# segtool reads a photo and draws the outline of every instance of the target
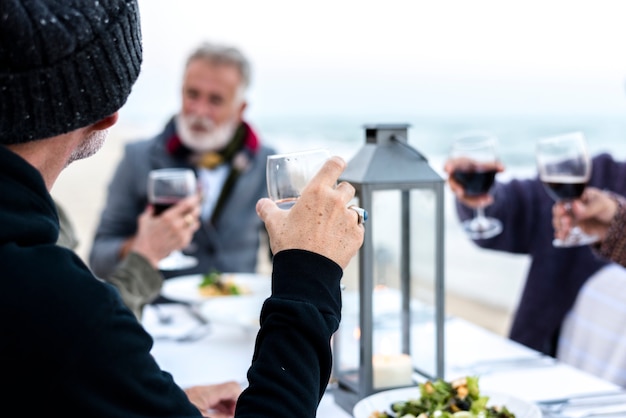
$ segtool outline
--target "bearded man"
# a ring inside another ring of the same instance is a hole
[[[247,105],[245,94],[250,83],[251,71],[249,61],[238,49],[227,45],[203,43],[187,58],[182,85],[182,110],[166,124],[163,131],[152,139],[129,143],[109,185],[107,198],[90,254],[90,265],[97,276],[107,279],[132,246],[138,226],[137,220],[147,204],[147,178],[150,170],[175,167],[189,167],[196,172],[203,196],[199,229],[195,232],[192,243],[183,250],[198,259],[198,264],[188,269],[162,272],[166,278],[176,275],[200,273],[204,274],[214,270],[225,272],[255,272],[257,265],[257,258],[261,237],[265,237],[265,229],[255,210],[256,201],[267,195],[265,169],[267,156],[276,152],[261,144],[257,135],[243,117]]]

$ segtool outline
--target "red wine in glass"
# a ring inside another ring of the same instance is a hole
[[[571,201],[580,198],[587,184],[587,179],[565,178],[546,179],[543,182],[549,195],[556,201],[568,200]]]
[[[452,176],[464,189],[466,195],[471,196],[481,196],[487,194],[493,186],[495,182],[495,178],[497,171],[494,169],[476,167],[465,169],[457,169],[453,171]]]
[[[152,202],[152,205],[154,209],[154,216],[158,216],[168,209],[176,204],[179,200],[177,199],[157,199]]]

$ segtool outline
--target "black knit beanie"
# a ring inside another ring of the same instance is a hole
[[[139,74],[142,57],[141,35],[137,0],[0,0],[0,144],[15,144],[59,135],[96,122],[116,112],[126,101]]]

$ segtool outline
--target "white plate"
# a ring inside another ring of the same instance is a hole
[[[355,418],[369,418],[372,413],[376,411],[382,412],[386,411],[390,411],[390,405],[395,402],[419,398],[420,394],[418,386],[409,388],[395,389],[376,393],[359,401],[353,409],[353,414]],[[488,405],[498,406],[505,406],[518,418],[541,418],[542,414],[539,408],[534,404],[507,394],[485,391],[485,395],[490,397]]]
[[[269,294],[266,296],[255,295],[230,298],[225,297],[217,298],[212,298],[201,305],[200,310],[203,316],[213,323],[237,326],[250,331],[258,331],[260,324],[260,312],[263,304]]]
[[[271,278],[267,276],[249,273],[222,273],[225,280],[231,280],[237,285],[249,291],[246,295],[220,296],[205,297],[199,291],[198,285],[202,282],[203,276],[199,274],[177,277],[165,280],[161,292],[162,295],[171,299],[184,302],[198,303],[217,298],[235,298],[251,296],[259,296],[266,297],[270,295],[271,291]]]

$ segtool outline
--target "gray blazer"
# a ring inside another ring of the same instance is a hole
[[[258,199],[267,196],[266,177],[266,164],[267,156],[276,152],[271,148],[262,145],[247,170],[240,175],[229,198],[214,225],[207,220],[195,234],[191,245],[183,251],[198,258],[199,262],[197,266],[191,269],[172,271],[162,271],[165,277],[199,273],[203,274],[215,269],[221,272],[254,272],[256,268],[260,236],[266,236],[264,226],[256,214],[255,206]],[[120,261],[118,256],[121,246],[126,238],[135,234],[137,226],[137,218],[147,205],[147,179],[149,170],[174,167],[185,167],[194,169],[186,160],[170,155],[165,148],[166,141],[175,133],[174,123],[171,119],[163,131],[154,138],[127,144],[124,155],[116,170],[108,188],[107,198],[95,236],[89,258],[90,265],[97,276],[105,278],[109,276]]]

